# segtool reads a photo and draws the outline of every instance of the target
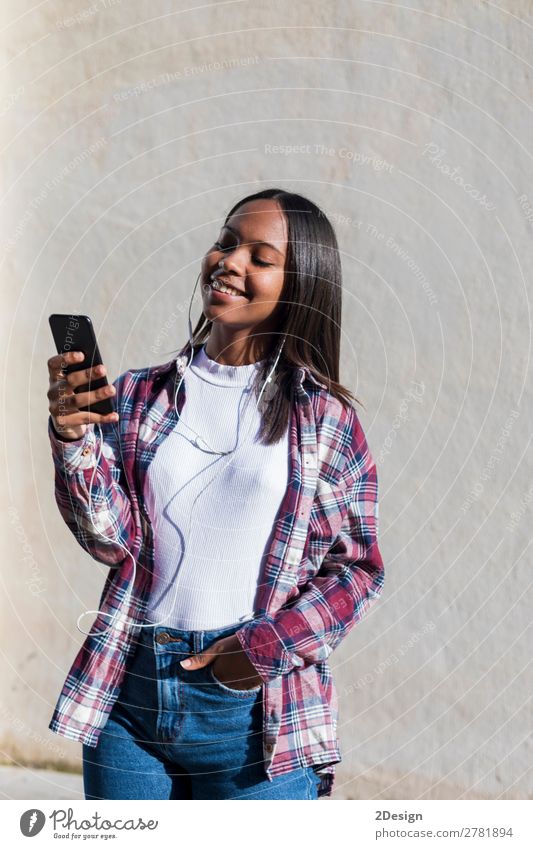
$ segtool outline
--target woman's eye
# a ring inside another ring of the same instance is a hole
[[[231,245],[224,245],[219,241],[214,241],[213,247],[221,251],[226,251],[231,249]],[[255,264],[265,267],[271,266],[274,264],[267,261],[262,260],[256,256],[253,260]]]

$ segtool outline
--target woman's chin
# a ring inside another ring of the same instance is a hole
[[[216,304],[204,301],[203,308],[203,314],[208,321],[215,321],[222,324],[233,325],[236,327],[241,327],[245,324],[248,324],[246,312],[242,307],[234,307],[224,304]]]

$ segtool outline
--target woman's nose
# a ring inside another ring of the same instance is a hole
[[[219,262],[219,267],[220,267],[229,271],[233,271],[237,276],[244,276],[246,266],[246,262],[244,254],[242,250],[238,248],[228,251],[227,251],[224,256]]]

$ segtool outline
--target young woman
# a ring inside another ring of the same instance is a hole
[[[299,195],[272,188],[241,199],[230,211],[216,241],[207,252],[201,265],[202,316],[179,355],[161,366],[127,371],[106,389],[74,394],[74,389],[106,371],[104,367],[64,374],[75,353],[50,358],[49,432],[55,469],[56,502],[67,525],[94,559],[110,567],[93,624],[67,676],[49,726],[55,732],[82,743],[86,799],[313,799],[331,794],[340,753],[337,737],[338,702],[328,657],[381,592],[384,570],[377,540],[377,471],[353,403],[357,400],[339,381],[341,266],[335,234],[327,218],[315,204]],[[78,409],[113,394],[118,414],[103,416]]]

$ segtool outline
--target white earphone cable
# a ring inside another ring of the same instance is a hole
[[[97,610],[87,610],[78,617],[77,624],[78,630],[86,636],[103,635],[114,626],[116,619],[124,618],[119,609],[113,614]],[[88,507],[90,520],[94,531],[97,535],[109,542],[109,537],[99,531],[94,521],[92,507],[92,487],[102,452],[103,440],[100,424],[96,423],[95,427],[98,427],[100,436],[98,453],[94,461],[94,467],[89,486],[89,494]],[[79,624],[81,619],[90,614],[96,614],[102,617],[112,617],[112,621],[104,631],[87,632],[83,631]],[[189,304],[189,314],[188,319],[190,352],[189,359],[174,392],[174,409],[178,415],[176,406],[178,391],[194,355],[194,341],[190,317],[191,305],[199,278],[198,277]],[[232,454],[228,461],[205,485],[196,496],[191,507],[186,539],[190,531],[194,506],[200,496],[216,477],[220,473],[232,462],[238,447],[242,447],[243,441],[230,452],[216,452],[223,454]],[[112,541],[121,548],[132,559],[133,567],[133,575],[121,607],[125,607],[131,596],[135,582],[137,565],[134,557],[127,547],[116,538]],[[164,619],[157,623],[139,624],[132,620],[126,620],[123,627],[126,628],[130,623],[140,628],[154,628],[164,623],[174,608],[176,601],[181,570],[178,570],[178,575],[175,585],[172,605],[170,611]],[[272,381],[272,375],[275,370],[282,352],[286,337],[283,337],[274,362],[265,380],[257,398],[256,407],[259,408],[263,392]],[[114,425],[117,429],[117,445],[119,441],[118,425]],[[122,564],[118,564],[112,568],[117,568]]]

